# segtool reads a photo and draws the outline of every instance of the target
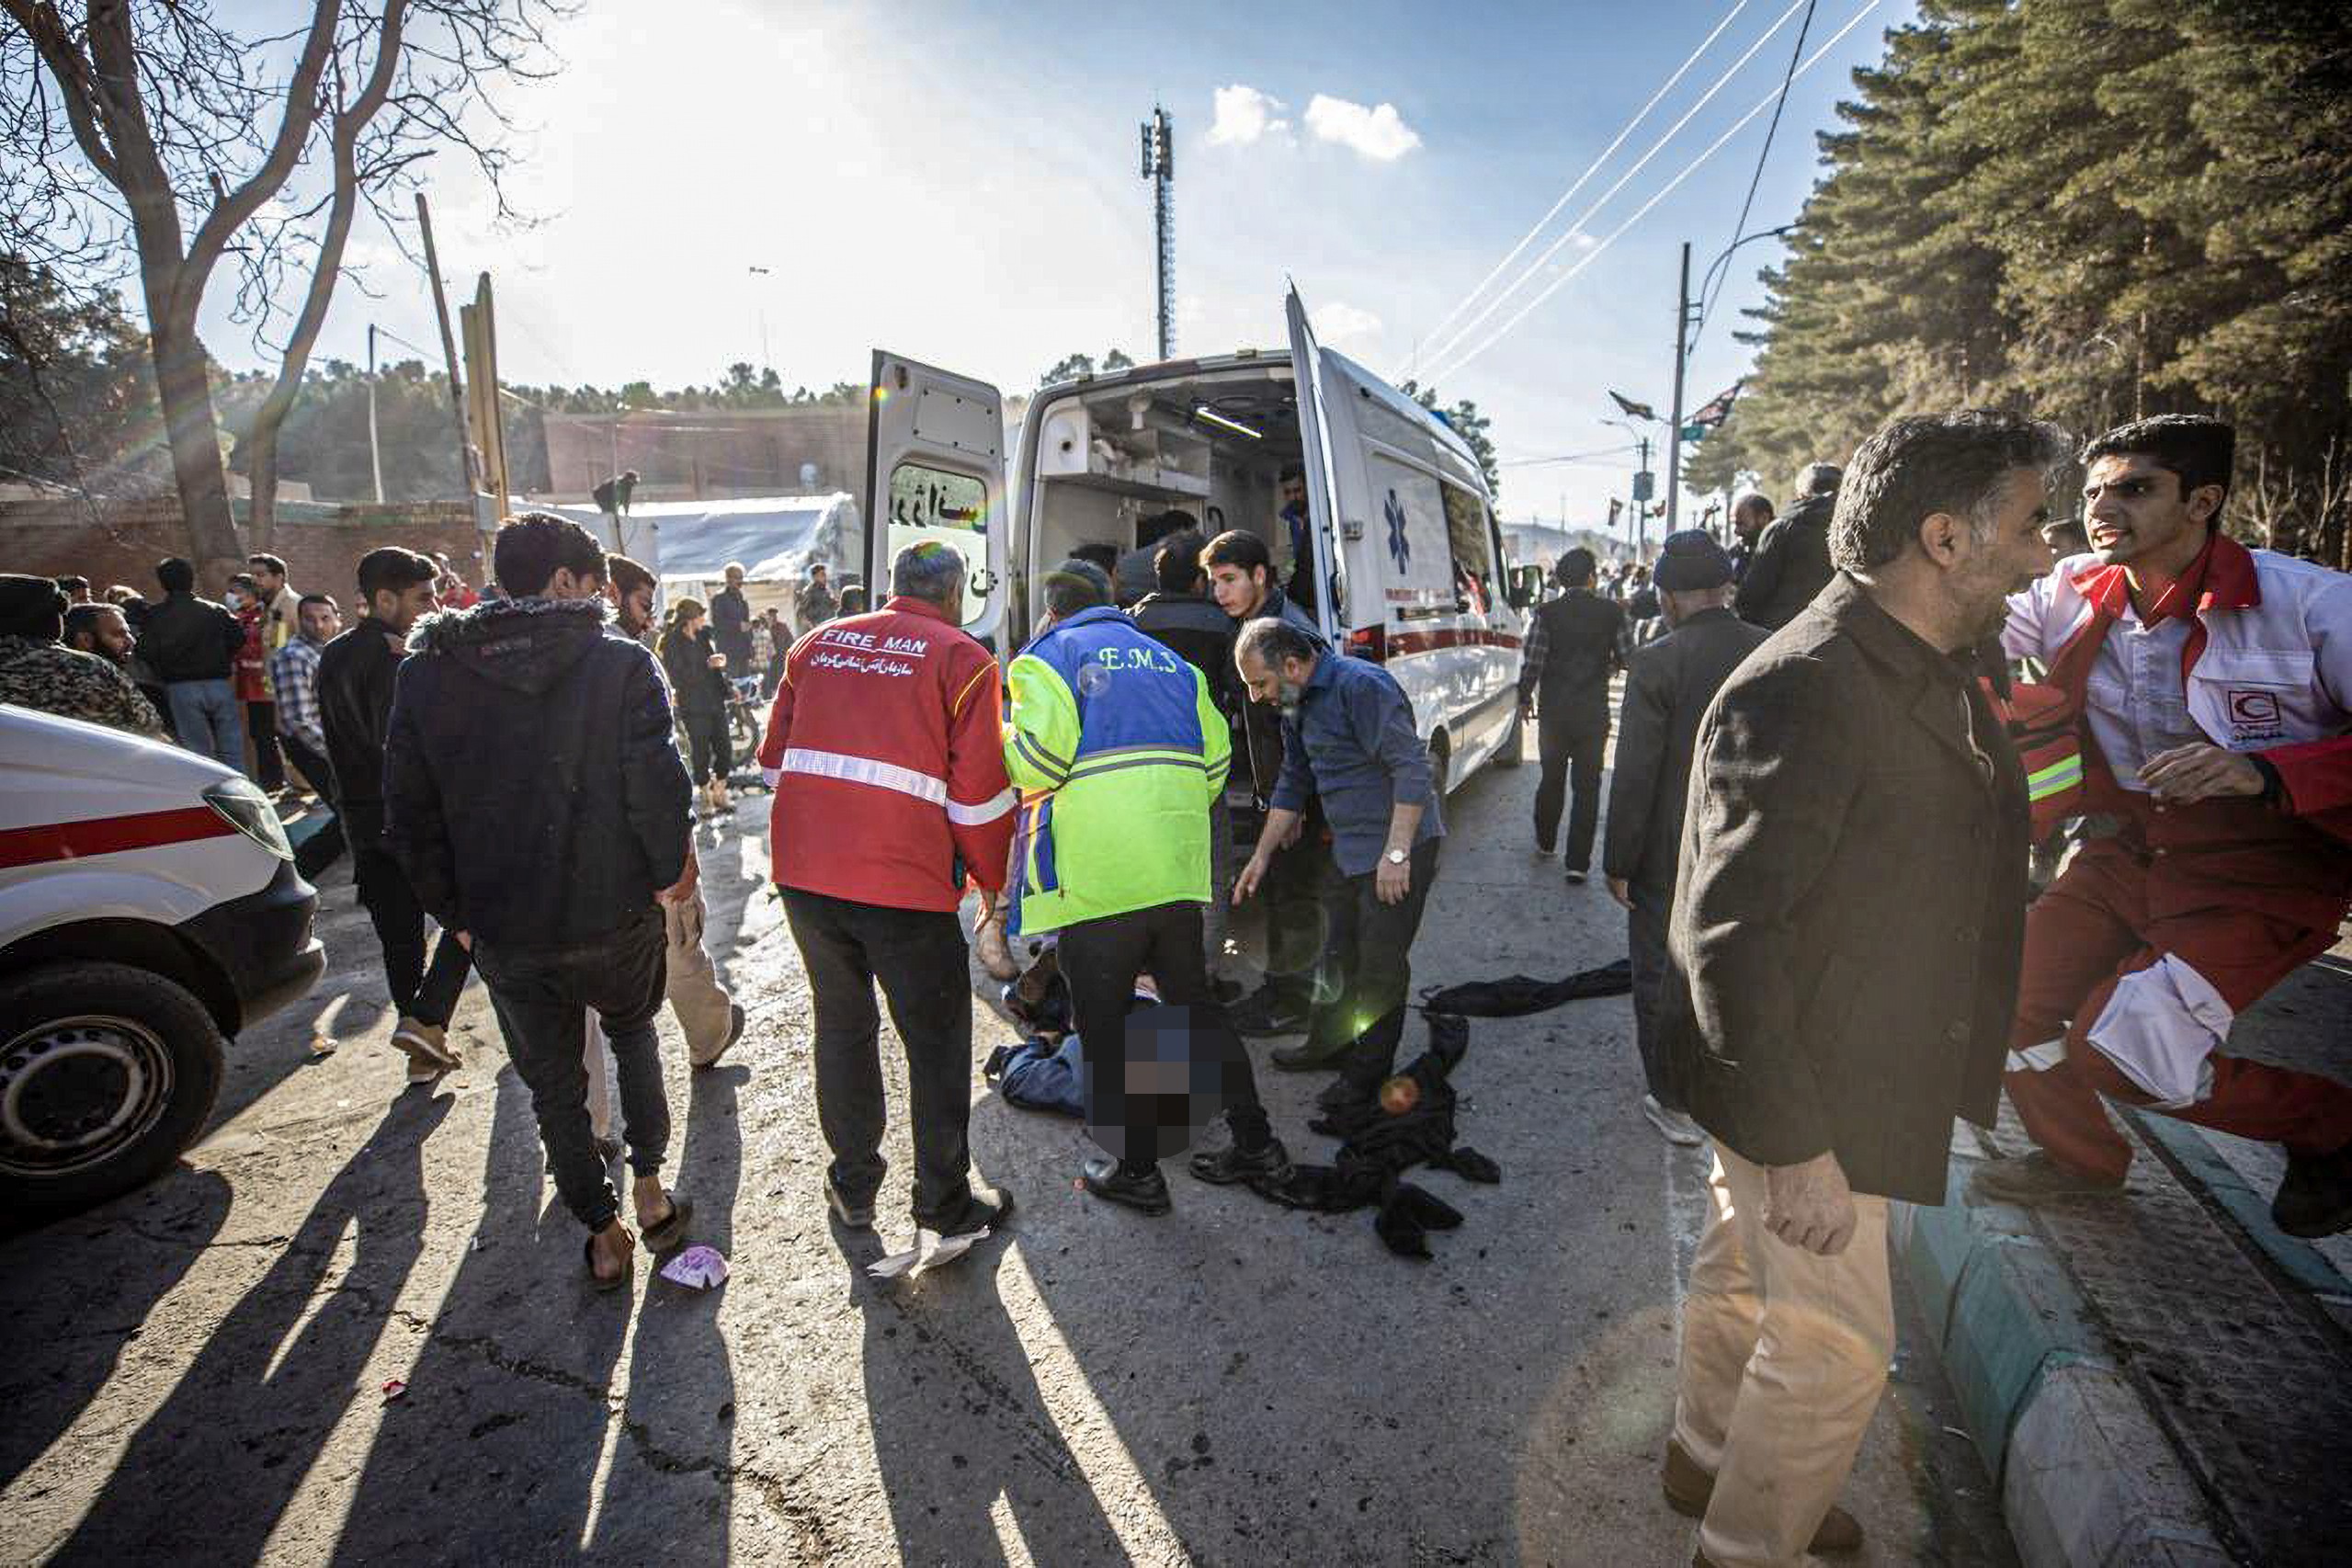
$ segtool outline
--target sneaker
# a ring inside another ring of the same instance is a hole
[[[2287,1173],[2274,1199],[2271,1211],[2274,1222],[2287,1234],[2307,1240],[2322,1239],[2352,1228],[2352,1143],[2331,1153],[2321,1155],[2289,1153]]]
[[[1669,1437],[1662,1476],[1662,1490],[1669,1507],[1693,1519],[1705,1517],[1714,1484],[1714,1476],[1697,1464],[1679,1442]],[[1864,1540],[1859,1523],[1850,1513],[1833,1503],[1808,1545],[1809,1551],[1819,1554],[1843,1554],[1858,1551]]]
[[[824,1184],[827,1204],[835,1218],[844,1227],[854,1230],[869,1230],[872,1226],[873,1210],[871,1201],[853,1202],[845,1196],[828,1174]]]
[[[1260,1150],[1244,1153],[1236,1143],[1229,1143],[1217,1151],[1194,1153],[1189,1163],[1192,1173],[1200,1181],[1221,1186],[1245,1182],[1253,1186],[1281,1184],[1289,1179],[1293,1169],[1286,1149],[1278,1139],[1272,1139]]]
[[[1975,1169],[1969,1183],[1968,1195],[1976,1201],[2005,1203],[2029,1207],[2059,1199],[2112,1197],[2124,1191],[2122,1177],[2108,1178],[2075,1170],[2039,1149],[2021,1156],[1987,1161]]]
[[[1227,1022],[1236,1033],[1256,1036],[1304,1033],[1309,1024],[1309,1010],[1293,1000],[1276,997],[1265,987],[1228,1010]]]
[[[1003,1228],[1014,1207],[1010,1189],[973,1187],[961,1210],[941,1222],[932,1223],[918,1219],[917,1223],[934,1231],[945,1239],[974,1234],[983,1230],[997,1231]]]
[[[1583,886],[1588,881],[1588,872],[1579,869],[1570,869],[1565,872],[1565,881],[1572,886]]]
[[[438,1074],[462,1065],[460,1059],[446,1042],[446,1027],[426,1024],[406,1015],[397,1019],[391,1044],[409,1056],[412,1064],[411,1082],[422,1082]],[[430,1068],[430,1072],[419,1076],[418,1068]]]
[[[1642,1098],[1642,1110],[1646,1119],[1669,1142],[1681,1147],[1698,1147],[1707,1141],[1708,1134],[1687,1113],[1668,1108],[1646,1092]]]
[[[1115,1161],[1104,1156],[1087,1161],[1082,1168],[1081,1184],[1086,1192],[1148,1215],[1158,1216],[1171,1212],[1172,1203],[1165,1177],[1155,1166],[1142,1176],[1130,1175]]]

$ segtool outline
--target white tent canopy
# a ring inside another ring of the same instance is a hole
[[[617,522],[593,506],[543,506],[540,507],[583,524],[614,552],[631,556],[666,582],[717,583],[729,562],[741,562],[749,582],[783,584],[800,581],[812,562],[826,563],[835,576],[858,574],[862,539],[858,507],[846,492],[807,496],[744,497],[708,501],[651,502],[634,506]]]

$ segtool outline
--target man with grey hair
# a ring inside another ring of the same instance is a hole
[[[869,1228],[884,1169],[885,1089],[879,1056],[878,981],[905,1054],[915,1169],[912,1209],[917,1227],[946,1236],[969,1234],[1002,1221],[1010,1195],[980,1196],[970,1180],[968,1131],[972,1028],[968,951],[958,916],[965,875],[993,894],[1005,882],[1016,808],[1000,752],[1001,676],[986,650],[960,630],[966,563],[952,548],[928,540],[901,551],[892,565],[893,596],[881,610],[825,622],[793,646],[776,696],[759,760],[776,792],[772,818],[773,871],[811,983],[815,1015],[814,1063],[819,1121],[833,1156],[824,1187],[835,1218],[846,1228]]]
[[[1828,537],[1842,471],[1829,463],[1814,462],[1799,472],[1796,488],[1799,498],[1786,515],[1761,529],[1741,578],[1733,608],[1741,618],[1770,631],[1787,624],[1830,582],[1833,573]]]
[[[1290,621],[1264,616],[1245,622],[1237,640],[1234,662],[1253,700],[1278,706],[1283,714],[1283,765],[1258,843],[1234,886],[1236,903],[1252,896],[1311,796],[1321,801],[1337,875],[1324,884],[1324,959],[1336,984],[1315,999],[1301,1058],[1337,1065],[1341,1075],[1318,1101],[1326,1109],[1340,1113],[1369,1103],[1392,1071],[1410,988],[1409,955],[1436,873],[1444,830],[1429,751],[1416,731],[1410,701],[1392,674],[1375,663],[1339,655]]]
[[[1953,1117],[1993,1122],[2017,988],[2026,896],[2028,803],[2020,764],[1963,656],[2003,625],[2007,594],[2049,568],[2047,476],[2068,454],[2057,431],[2008,414],[1973,412],[1896,419],[1861,446],[1837,500],[1831,537],[1841,575],[1733,673],[1702,720],[1695,755],[1657,1029],[1667,1070],[1697,1123],[1715,1138],[1710,1215],[1694,1260],[1684,1309],[1676,1416],[1662,1480],[1670,1504],[1701,1518],[1697,1563],[1757,1568],[1860,1545],[1859,1526],[1835,1505],[1884,1383],[1895,1337],[1885,1230],[1889,1199],[1941,1204]]]

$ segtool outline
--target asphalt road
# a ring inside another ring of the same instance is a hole
[[[667,1019],[676,1176],[735,1277],[699,1295],[640,1273],[631,1293],[597,1297],[581,1287],[578,1235],[546,1180],[527,1100],[476,987],[457,1019],[468,1065],[432,1090],[404,1090],[368,930],[341,869],[325,878],[332,971],[311,999],[241,1040],[217,1124],[174,1176],[100,1211],[1,1242],[0,1560],[71,1562],[755,1562],[1684,1564],[1693,1531],[1660,1504],[1655,1468],[1670,1419],[1677,1290],[1701,1211],[1702,1159],[1667,1149],[1642,1119],[1627,1003],[1590,1000],[1520,1021],[1472,1021],[1460,1137],[1502,1164],[1499,1187],[1426,1177],[1468,1221],[1419,1263],[1386,1254],[1364,1214],[1312,1218],[1175,1175],[1176,1213],[1152,1221],[1074,1192],[1083,1131],[1001,1104],[973,1076],[975,1164],[1019,1200],[1010,1233],[917,1281],[877,1285],[862,1267],[905,1236],[907,1153],[900,1131],[878,1239],[837,1231],[827,1217],[807,1060],[806,980],[763,878],[765,797],[703,848],[714,950],[753,1017],[747,1038],[717,1071],[692,1075]],[[1452,831],[1415,962],[1416,983],[1579,970],[1622,955],[1622,920],[1598,883],[1573,891],[1528,849],[1529,767],[1473,778],[1449,802]],[[1871,1534],[1863,1563],[2013,1562],[1988,1481],[1911,1325],[1846,1500]],[[1264,1074],[1276,1127],[1305,1159],[1330,1152],[1303,1128],[1317,1079]],[[1011,1032],[983,1001],[978,1053]]]

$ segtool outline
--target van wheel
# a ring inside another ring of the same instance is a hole
[[[1500,767],[1517,767],[1522,762],[1522,749],[1525,726],[1524,719],[1515,707],[1509,728],[1500,743],[1492,759],[1492,765]]]
[[[213,1106],[223,1075],[225,1041],[207,1010],[183,987],[149,971],[107,962],[70,962],[45,966],[0,980],[0,1017],[12,1020],[0,1042],[0,1188],[17,1210],[53,1214],[85,1208],[138,1187],[165,1171],[200,1131]]]

